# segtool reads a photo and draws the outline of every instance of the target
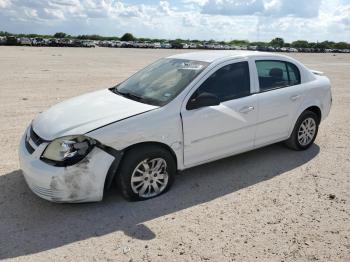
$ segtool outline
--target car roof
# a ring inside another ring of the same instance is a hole
[[[225,58],[239,58],[246,57],[271,56],[275,56],[283,58],[282,57],[284,56],[269,53],[265,52],[254,51],[230,50],[217,50],[215,51],[207,51],[193,52],[185,53],[169,56],[168,58],[180,59],[184,59],[191,60],[207,62],[211,63]]]

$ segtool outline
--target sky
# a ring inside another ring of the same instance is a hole
[[[174,39],[178,38],[207,40],[211,39],[228,41],[234,39],[243,39],[251,41],[268,41],[275,37],[282,37],[288,42],[302,39],[310,41],[343,41],[350,42],[350,0],[167,0],[150,0],[146,1],[136,0],[0,0],[0,31],[7,31],[15,33],[27,33],[50,34],[57,32],[65,32],[72,35],[87,34],[98,34],[108,36],[120,36],[127,31],[138,37]]]

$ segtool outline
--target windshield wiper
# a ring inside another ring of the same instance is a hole
[[[110,88],[111,91],[114,92],[114,93],[132,100],[152,105],[159,106],[159,102],[153,99],[148,98],[140,96],[136,94],[129,92],[121,92],[116,88],[118,87],[113,87],[115,88]]]
[[[130,99],[138,101],[142,101],[143,99],[143,97],[137,95],[130,92],[121,92],[116,89],[118,88],[114,88],[114,92],[120,95]]]

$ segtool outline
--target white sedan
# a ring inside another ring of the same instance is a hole
[[[310,70],[297,61],[286,56],[257,52],[211,51],[175,55],[159,60],[140,71],[115,87],[90,93],[59,103],[36,117],[27,129],[20,143],[19,153],[20,165],[26,181],[34,193],[47,200],[58,202],[84,202],[101,200],[105,191],[114,181],[118,184],[121,195],[130,200],[140,200],[155,197],[169,189],[177,171],[278,142],[283,141],[291,148],[297,150],[304,150],[311,146],[316,137],[319,124],[329,113],[332,101],[329,79],[320,72]]]

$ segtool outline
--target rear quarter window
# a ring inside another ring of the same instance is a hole
[[[289,75],[289,85],[297,85],[301,83],[300,71],[299,70],[294,64],[287,62],[287,67]]]

